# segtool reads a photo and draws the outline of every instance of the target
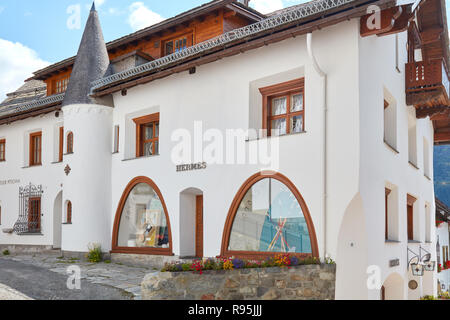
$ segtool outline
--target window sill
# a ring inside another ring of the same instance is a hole
[[[424,177],[430,181],[432,180],[428,175],[424,174]]]
[[[260,140],[276,138],[280,138],[284,137],[300,135],[305,134],[308,132],[306,131],[301,131],[303,132],[292,133],[276,136],[268,136],[252,138],[246,138],[246,142],[256,141]]]
[[[417,170],[419,170],[419,167],[418,169],[417,165],[410,161],[407,162],[411,165],[411,166]]]
[[[388,244],[397,244],[401,243],[401,241],[395,240],[385,240],[385,243]]]
[[[19,236],[45,236],[41,233],[21,233],[19,234],[17,235]]]
[[[62,225],[72,225],[72,223],[62,223]]]
[[[51,162],[51,164],[59,164],[64,162],[62,161],[59,161],[55,162]]]
[[[124,161],[122,162],[137,160],[142,159],[146,159],[151,158],[158,157],[161,155],[159,154],[156,155],[146,156],[132,158],[126,159],[121,160]]]
[[[400,153],[395,147],[391,146],[388,142],[384,140],[384,142],[385,146],[396,154],[399,154]]]
[[[67,153],[63,154],[63,156],[67,156],[75,154],[72,152],[71,153]]]
[[[416,240],[408,240],[408,243],[411,244],[420,244],[423,242]]]
[[[22,167],[22,169],[34,168],[38,167],[42,167],[42,164],[38,164],[40,165],[34,165]]]

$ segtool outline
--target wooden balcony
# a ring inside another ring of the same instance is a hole
[[[435,59],[435,60],[416,62],[406,64],[405,70],[406,82],[405,86],[406,90],[406,99],[407,105],[413,105],[418,109],[427,108],[431,109],[435,107],[445,106],[449,106],[449,83],[448,74],[443,60],[439,59]]]

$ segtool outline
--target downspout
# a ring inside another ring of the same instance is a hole
[[[322,236],[324,251],[323,249],[324,258],[329,258],[327,243],[327,193],[328,175],[327,164],[328,160],[327,155],[327,145],[328,141],[327,136],[327,125],[328,121],[327,116],[328,112],[327,105],[327,74],[322,70],[318,64],[313,52],[312,47],[312,34],[311,32],[307,34],[307,49],[309,57],[313,65],[316,72],[322,77],[323,81],[323,145],[323,211],[323,229],[322,227],[323,238]]]

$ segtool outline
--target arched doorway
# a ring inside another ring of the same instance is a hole
[[[396,273],[391,273],[386,279],[383,284],[381,295],[381,299],[388,300],[403,300],[404,298],[404,281],[400,274]]]
[[[204,231],[203,216],[203,193],[201,190],[194,188],[188,188],[180,193],[180,257],[186,258],[189,257],[203,258],[203,235]]]
[[[172,240],[170,222],[164,199],[157,185],[150,179],[146,177],[137,177],[132,180],[125,189],[121,198],[117,209],[113,228],[112,243],[112,253],[150,254],[151,255],[172,255]]]
[[[349,204],[345,212],[341,225],[338,238],[336,262],[337,267],[336,282],[336,300],[362,300],[368,299],[367,274],[367,246],[366,225],[361,195],[357,194]]]
[[[252,258],[261,258],[281,253],[287,253],[303,257],[318,257],[318,248],[315,230],[308,208],[300,193],[292,182],[285,176],[279,173],[266,171],[255,174],[244,183],[237,193],[231,205],[224,228],[221,253],[222,256],[230,256]]]
[[[62,196],[62,191],[60,191],[57,195],[54,201],[53,214],[53,248],[56,249],[61,249],[62,235],[62,201],[63,203]]]

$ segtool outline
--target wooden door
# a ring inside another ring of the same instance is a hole
[[[203,258],[203,196],[201,195],[196,197],[196,234],[195,238],[196,256],[198,258]]]

